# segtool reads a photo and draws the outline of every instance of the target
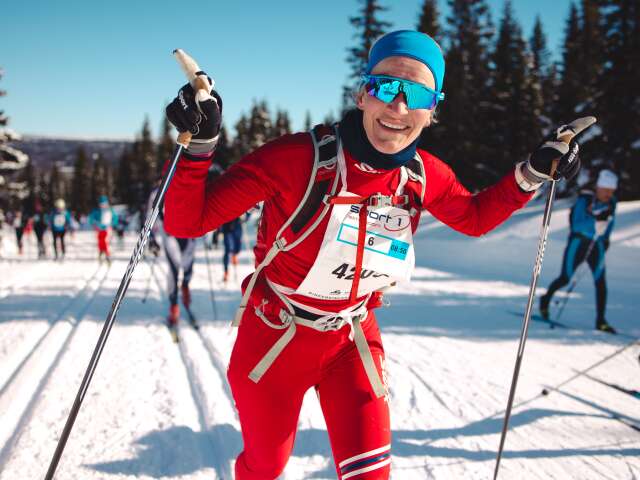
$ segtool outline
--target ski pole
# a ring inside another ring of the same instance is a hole
[[[546,201],[536,258],[532,275],[527,304],[521,332],[518,350],[514,368],[501,436],[499,450],[497,454],[493,480],[497,480],[503,451],[516,389],[527,337],[533,303],[538,280],[541,271],[544,252],[548,235],[551,215],[554,200],[557,180],[553,179],[558,160],[552,163],[550,174],[552,178],[551,183]],[[572,139],[575,135],[572,131],[558,138],[562,141],[569,144]],[[576,149],[574,155],[578,153]]]
[[[154,274],[154,269],[158,256],[154,255],[153,259],[150,263],[150,272],[142,301],[142,303],[146,303],[146,301],[150,292],[151,282],[151,280]]]
[[[208,277],[210,286],[210,294],[213,312],[214,316],[214,320],[217,320],[217,309],[215,299],[213,281],[211,270],[211,263],[209,258],[209,254],[206,243],[206,237],[203,237],[205,255],[207,266]]]
[[[532,276],[529,292],[528,300],[522,327],[517,355],[507,405],[496,462],[493,479],[496,480],[498,477],[499,468],[506,437],[520,369],[527,337],[534,295],[542,265],[542,261],[546,244],[552,208],[555,195],[556,181],[552,179],[545,206],[541,231],[538,246],[537,254]]]
[[[171,162],[165,173],[157,195],[153,203],[152,210],[146,219],[131,257],[126,271],[122,279],[95,348],[60,437],[44,480],[52,480],[82,403],[94,373],[121,304],[132,278],[134,270],[143,254],[144,248],[159,212],[161,204],[177,167],[178,161],[183,150],[189,144],[192,134],[188,131],[179,134]],[[173,52],[195,90],[205,89],[209,93],[210,87],[204,77],[195,75],[200,69],[193,59],[181,50],[177,49]]]

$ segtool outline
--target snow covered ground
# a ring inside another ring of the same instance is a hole
[[[377,312],[387,352],[394,437],[392,479],[486,479],[492,476],[541,222],[542,206],[539,202],[522,211],[490,235],[480,239],[465,238],[428,217],[416,238],[417,268],[412,285],[399,285],[390,296],[392,305]],[[251,271],[252,256],[244,251],[235,279],[223,286],[220,250],[211,252],[217,319],[213,318],[205,251],[199,247],[193,284],[194,308],[204,325],[198,333],[184,325],[180,345],[173,344],[163,323],[167,308],[164,261],[155,265],[152,277],[149,263],[139,265],[58,468],[58,479],[199,479],[232,478],[233,460],[243,444],[225,372],[235,333],[228,327],[239,299],[238,280]],[[500,479],[640,479],[640,398],[618,388],[640,391],[639,345],[631,345],[639,336],[640,202],[620,204],[611,248],[606,258],[609,287],[608,321],[625,335],[613,336],[594,331],[594,292],[589,272],[580,281],[561,320],[576,328],[552,329],[535,321],[531,323]],[[0,268],[0,480],[42,479],[136,239],[131,234],[110,269],[96,262],[91,232],[76,233],[64,263],[34,260],[36,247],[30,242],[23,258],[16,255],[11,232],[5,231]],[[282,479],[336,478],[322,415],[313,394],[306,396],[294,453]],[[542,290],[558,274],[567,234],[568,203],[556,203],[540,284]],[[147,286],[151,289],[146,303],[142,302]],[[612,356],[585,374],[579,373]]]

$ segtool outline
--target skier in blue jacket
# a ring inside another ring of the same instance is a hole
[[[98,244],[99,256],[101,262],[103,257],[106,257],[107,262],[110,263],[111,252],[110,249],[110,240],[112,229],[118,224],[118,216],[114,209],[109,204],[107,195],[101,195],[98,200],[98,207],[91,212],[89,218],[89,223],[93,226],[96,231]]]
[[[605,169],[599,172],[595,190],[583,190],[578,197],[571,211],[570,218],[570,233],[563,260],[561,275],[552,282],[547,291],[540,299],[540,311],[543,318],[549,320],[549,305],[553,295],[556,291],[568,284],[580,264],[586,259],[591,270],[595,284],[597,315],[595,328],[601,331],[616,334],[615,329],[606,322],[605,314],[607,292],[605,272],[605,253],[609,246],[611,233],[614,225],[616,202],[615,192],[618,185],[618,177],[614,172]]]
[[[65,245],[65,240],[64,238],[67,231],[71,226],[71,216],[66,207],[65,201],[61,199],[56,200],[54,208],[49,217],[50,225],[52,233],[54,254],[56,261],[59,257],[58,248],[58,241],[60,244],[60,258],[64,258],[66,252]]]

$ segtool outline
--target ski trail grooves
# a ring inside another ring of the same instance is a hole
[[[235,418],[235,411],[229,388],[226,381],[225,370],[220,360],[216,358],[211,346],[208,346],[201,332],[193,330],[190,326],[185,326],[179,330],[180,338],[178,345],[180,356],[185,367],[194,403],[196,407],[201,431],[205,434],[207,453],[214,456],[213,464],[218,477],[225,480],[232,480],[232,476],[230,460],[236,456],[233,445],[229,445],[229,439],[224,437],[222,430],[211,427],[226,425],[230,418]],[[161,296],[163,289],[154,269],[153,276]],[[222,391],[226,395],[219,395]]]
[[[64,322],[57,322],[47,334],[45,339],[39,347],[39,354],[28,359],[19,373],[7,387],[0,398],[0,410],[6,420],[0,423],[0,445],[4,445],[0,451],[0,466],[5,464],[13,447],[32,415],[34,406],[39,399],[52,373],[56,368],[80,323],[89,310],[109,272],[107,268],[101,278],[89,282],[91,286],[81,295],[87,299],[69,312]]]
[[[75,291],[70,299],[67,303],[54,318],[51,322],[49,326],[35,343],[34,345],[29,348],[24,357],[20,360],[16,359],[17,366],[13,368],[6,366],[0,374],[0,398],[4,395],[5,391],[24,366],[34,354],[59,321],[67,317],[67,313],[71,310],[72,306],[78,302],[87,292],[91,290],[91,284],[97,276],[100,270],[100,266],[96,270],[88,279],[84,280],[84,285]]]
[[[206,351],[208,358],[218,375],[224,392],[231,406],[235,418],[237,419],[237,414],[234,407],[235,404],[230,387],[227,380],[226,373],[227,369],[221,353],[218,350],[208,336],[202,334],[203,326],[201,323],[200,328],[197,332],[197,335],[201,343],[202,348]],[[163,288],[156,274],[157,270],[163,270],[163,267],[158,266],[153,272],[153,276],[161,296],[162,296]]]

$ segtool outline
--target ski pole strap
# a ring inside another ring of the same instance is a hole
[[[280,251],[284,249],[287,243],[283,237],[275,241],[263,260],[256,268],[249,281],[244,293],[232,324],[233,327],[239,327],[241,320],[258,277],[260,273],[266,266],[270,264],[273,259]]]

